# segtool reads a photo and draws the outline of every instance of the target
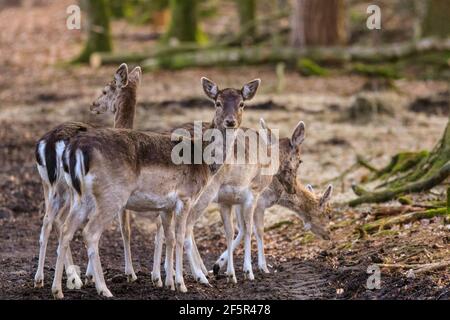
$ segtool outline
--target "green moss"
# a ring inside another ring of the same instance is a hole
[[[280,221],[264,229],[266,230],[264,231],[268,231],[276,229],[286,225],[292,225],[293,223],[292,221],[288,220],[282,220],[284,221]]]
[[[297,64],[297,68],[302,75],[305,76],[326,76],[329,72],[324,68],[318,65],[318,64],[311,60],[306,58],[303,58],[298,60]]]
[[[398,198],[398,201],[401,203],[399,204],[405,205],[409,205],[413,204],[413,200],[408,196],[402,196]]]
[[[403,152],[399,153],[392,157],[390,163],[384,168],[379,171],[373,178],[385,180],[397,174],[408,171],[415,167],[424,159],[428,157],[429,152],[425,150],[418,152]]]
[[[315,240],[315,236],[312,232],[308,232],[306,233],[305,233],[301,240],[301,244],[307,244],[313,242]]]
[[[379,65],[359,63],[354,63],[351,70],[355,73],[366,76],[371,77],[383,78],[390,79],[395,79],[399,78],[399,74],[394,65]]]

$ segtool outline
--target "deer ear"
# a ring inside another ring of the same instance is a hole
[[[306,187],[307,190],[313,193],[314,193],[314,190],[311,184],[307,184]]]
[[[205,93],[209,98],[214,100],[216,99],[219,92],[219,88],[218,87],[214,82],[205,77],[202,77],[201,80],[202,86]]]
[[[128,75],[128,81],[131,82],[138,84],[140,83],[141,76],[142,74],[142,70],[140,66],[136,66]]]
[[[305,136],[305,125],[303,121],[300,121],[295,128],[291,138],[291,142],[292,146],[297,146],[304,142]]]
[[[122,63],[117,70],[114,76],[114,79],[117,87],[121,88],[126,86],[128,83],[128,68],[127,64],[123,63]]]
[[[320,200],[320,206],[322,206],[330,200],[332,193],[333,187],[332,185],[328,185],[327,189],[325,191]]]
[[[261,80],[259,79],[255,79],[245,84],[241,90],[242,95],[244,100],[250,100],[254,97],[259,86],[261,82]]]

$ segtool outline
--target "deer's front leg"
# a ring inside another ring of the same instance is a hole
[[[227,281],[231,281],[233,283],[237,283],[237,280],[235,274],[233,258],[233,247],[232,243],[234,238],[234,230],[231,213],[231,205],[221,205],[220,208],[221,215],[224,226],[225,233],[226,237],[228,257],[227,266]]]
[[[173,291],[175,290],[174,279],[174,267],[173,269],[174,251],[175,239],[173,217],[173,212],[172,211],[168,212],[165,212],[160,215],[162,223],[165,238],[166,246],[165,267],[166,275],[165,282],[165,286],[169,288]]]
[[[204,284],[209,285],[209,282],[205,274],[202,269],[201,265],[203,264],[202,260],[197,250],[195,241],[193,233],[193,225],[187,226],[185,242],[184,244],[190,265],[191,271],[194,278],[197,282]]]
[[[234,208],[238,225],[238,233],[235,239],[233,240],[232,245],[232,250],[234,251],[240,243],[242,240],[244,236],[244,228],[243,226],[244,224],[241,205],[235,205]],[[227,263],[228,257],[228,250],[225,250],[216,262],[213,268],[214,275],[217,275],[222,267]]]
[[[190,200],[183,200],[182,203],[180,212],[175,212],[175,232],[176,242],[175,246],[176,252],[176,273],[175,280],[177,289],[181,292],[188,292],[184,282],[183,271],[183,254],[184,244],[186,232],[186,222],[190,207]]]
[[[255,234],[257,242],[258,250],[258,267],[261,272],[266,273],[270,273],[266,262],[264,251],[264,216],[265,208],[258,204],[255,209],[254,214],[254,222]]]
[[[243,269],[244,273],[244,277],[250,280],[254,280],[254,275],[252,270],[251,255],[251,238],[253,226],[253,214],[255,206],[255,198],[252,192],[248,192],[246,195],[245,200],[242,206],[243,215],[244,221],[244,267]]]
[[[153,269],[151,273],[152,278],[152,282],[158,287],[162,287],[161,272],[161,263],[162,251],[164,232],[162,224],[162,220],[161,215],[164,215],[164,212],[161,212],[156,219],[156,230],[155,239],[154,252]]]

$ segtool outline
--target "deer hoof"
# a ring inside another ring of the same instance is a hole
[[[137,276],[133,273],[129,274],[127,276],[127,282],[130,283],[135,282],[137,280]]]
[[[44,284],[44,280],[42,279],[37,279],[39,280],[35,280],[34,283],[34,288],[43,288]]]
[[[53,288],[52,292],[54,299],[58,299],[59,300],[64,298],[64,296],[62,292],[62,290],[54,289]]]
[[[182,293],[186,293],[187,291],[187,289],[184,283],[177,283],[177,290]]]
[[[106,289],[103,289],[98,292],[99,294],[100,295],[104,297],[111,298],[109,297],[113,297],[112,293],[108,290],[110,289],[104,288]]]
[[[74,289],[78,290],[82,288],[83,283],[82,281],[77,274],[74,274],[68,278],[66,283],[66,287],[70,290],[74,290]]]

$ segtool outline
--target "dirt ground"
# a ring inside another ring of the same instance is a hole
[[[133,261],[139,279],[134,283],[127,283],[123,271],[123,251],[120,233],[115,225],[102,236],[100,252],[108,286],[117,299],[450,299],[450,273],[448,268],[414,275],[406,269],[382,269],[380,290],[370,290],[366,288],[367,267],[375,263],[422,264],[447,260],[450,256],[450,237],[448,221],[441,218],[423,220],[362,237],[357,231],[358,226],[374,219],[372,213],[378,206],[348,207],[342,204],[353,197],[350,185],[369,175],[366,169],[357,169],[340,180],[334,180],[332,231],[332,241],[323,241],[303,229],[303,224],[294,214],[280,207],[271,208],[266,214],[266,252],[271,272],[268,276],[256,273],[255,282],[244,281],[242,273],[242,248],[236,251],[238,285],[227,284],[225,277],[211,280],[212,288],[194,282],[186,271],[188,294],[182,294],[152,287],[150,278],[153,250],[154,225],[140,215],[133,218],[132,249]],[[41,1],[41,5],[28,11],[20,7],[11,7],[0,11],[0,133],[0,299],[52,299],[50,288],[56,252],[55,234],[51,238],[45,268],[45,288],[33,289],[33,279],[38,257],[38,238],[43,215],[43,196],[34,160],[34,144],[42,134],[63,121],[76,120],[111,126],[112,120],[108,115],[95,116],[88,113],[88,106],[112,75],[115,67],[106,67],[96,70],[86,67],[66,68],[55,63],[73,57],[80,48],[81,35],[75,31],[69,34],[62,31],[67,1]],[[256,99],[247,108],[243,125],[256,127],[260,117],[264,117],[271,128],[279,128],[281,136],[288,136],[298,120],[304,120],[307,128],[299,179],[322,191],[325,184],[353,165],[357,154],[362,154],[376,166],[383,167],[397,151],[432,149],[447,124],[447,116],[436,113],[411,112],[408,107],[416,98],[449,89],[446,82],[405,79],[394,81],[395,89],[371,93],[392,107],[392,115],[375,115],[366,123],[353,122],[347,117],[355,95],[361,94],[368,79],[357,76],[301,77],[295,72],[287,71],[284,90],[278,93],[275,66],[257,67],[193,69],[174,72],[162,71],[144,74],[138,94],[137,129],[157,129],[195,120],[211,121],[214,107],[203,100],[199,79],[204,75],[215,80],[221,86],[238,86],[258,76],[263,81]],[[207,266],[211,267],[225,245],[220,217],[216,207],[211,207],[196,227],[197,243]],[[136,37],[144,32],[141,27],[126,29],[120,22],[113,25],[122,47],[132,44],[143,50],[148,44],[136,45]],[[94,287],[84,287],[78,291],[63,290],[67,299],[99,299]],[[84,273],[86,265],[86,252],[78,234],[72,245],[76,261]],[[445,199],[445,187],[413,197],[416,202]],[[42,18],[45,12],[59,18],[49,23]],[[27,18],[26,29],[15,21]],[[256,266],[256,249],[252,255]]]

